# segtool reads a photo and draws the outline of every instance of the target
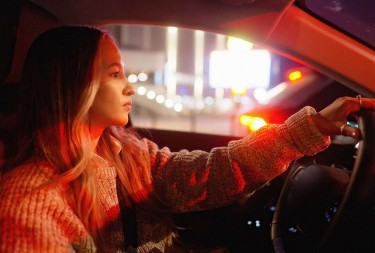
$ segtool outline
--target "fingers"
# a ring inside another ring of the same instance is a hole
[[[364,109],[375,110],[375,99],[359,97],[359,99],[357,95],[357,99],[359,104],[362,109]]]
[[[325,135],[341,135],[348,136],[359,139],[361,135],[359,129],[349,125],[346,125],[349,115],[353,115],[353,113],[357,112],[363,109],[375,110],[375,99],[364,98],[359,95],[355,97],[341,97],[337,99],[331,104],[319,112],[313,119],[315,123],[320,132]]]
[[[347,97],[341,98],[347,101],[345,106],[347,110],[345,114],[348,115],[354,112],[356,112],[362,109],[375,110],[375,99],[368,98],[364,98],[360,95],[358,95],[354,98],[350,97]],[[359,139],[361,138],[361,134],[359,129],[353,126],[352,126],[345,123],[340,126],[340,134],[344,136],[349,136],[354,138]],[[344,101],[343,106],[345,103]]]
[[[341,104],[343,112],[344,112],[345,118],[345,120],[347,116],[355,112],[357,112],[364,108],[364,98],[361,97],[361,95],[357,95],[356,97],[343,97],[338,99],[338,100],[342,100]]]
[[[361,137],[360,131],[359,129],[348,124],[343,124],[340,128],[340,133],[341,135],[351,137],[356,139],[360,139]]]

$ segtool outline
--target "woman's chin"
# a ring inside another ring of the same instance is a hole
[[[128,117],[122,119],[115,124],[118,126],[123,126],[127,124],[129,120]]]
[[[106,126],[123,126],[127,124],[129,120],[128,115],[121,117],[113,118],[109,121],[107,123],[109,124]]]

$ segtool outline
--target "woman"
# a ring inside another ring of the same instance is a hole
[[[36,39],[28,53],[23,71],[22,94],[18,119],[4,139],[4,160],[1,171],[0,184],[0,238],[2,252],[92,252],[96,251],[107,252],[121,251],[154,252],[168,251],[168,238],[172,231],[168,217],[170,213],[210,209],[232,203],[258,188],[285,170],[291,161],[305,155],[313,155],[327,147],[330,142],[329,135],[341,134],[359,137],[358,129],[345,125],[347,116],[361,107],[375,109],[375,101],[369,99],[341,98],[317,114],[312,107],[306,107],[288,119],[284,124],[268,126],[241,140],[229,142],[228,147],[215,148],[209,153],[200,151],[172,153],[168,148],[159,149],[156,144],[146,139],[140,139],[133,133],[123,127],[128,121],[134,89],[125,77],[120,51],[109,34],[95,28],[85,27],[59,27],[46,32]],[[134,215],[126,215],[125,220],[129,217],[135,217],[135,233],[123,233],[123,222],[120,216],[119,197],[120,203],[132,208]]]

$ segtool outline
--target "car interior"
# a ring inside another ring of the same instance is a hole
[[[0,120],[4,121],[1,115],[11,115],[17,102],[17,85],[20,81],[23,61],[31,42],[42,32],[61,25],[89,25],[103,27],[114,25],[146,25],[154,27],[177,27],[185,29],[194,29],[241,38],[311,68],[338,85],[331,89],[322,88],[318,96],[307,95],[306,104],[316,105],[319,110],[341,95],[375,97],[375,36],[357,37],[344,27],[338,27],[314,12],[319,6],[307,0],[161,0],[157,1],[143,0],[99,0],[95,1],[53,0],[1,0],[0,5]],[[375,113],[363,110],[350,118],[348,123],[359,127],[362,133],[361,140],[340,136],[331,136],[332,142],[329,148],[313,157],[304,157],[291,163],[287,171],[242,200],[214,210],[177,214],[172,216],[176,229],[174,242],[194,252],[212,252],[223,247],[229,252],[278,252],[375,252],[375,161],[374,153],[375,133]],[[161,147],[167,146],[173,151],[184,149],[209,151],[216,146],[226,146],[228,142],[243,137],[233,134],[204,133],[137,126],[136,119],[132,118],[127,127],[135,127],[139,134],[154,141]],[[374,2],[361,0],[358,5],[366,6],[373,11],[375,7]],[[370,25],[368,34],[375,34],[375,18],[367,20]],[[351,1],[327,1],[344,4]],[[287,111],[285,118],[295,111]]]

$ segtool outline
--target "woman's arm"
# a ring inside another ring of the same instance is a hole
[[[267,126],[240,140],[230,142],[227,147],[212,148],[211,152],[195,151],[189,152],[185,150],[176,153],[170,152],[168,148],[158,149],[154,143],[148,142],[151,159],[155,189],[164,200],[173,207],[171,211],[179,212],[206,209],[212,208],[228,204],[255,190],[284,171],[290,162],[304,155],[312,155],[326,148],[330,144],[329,137],[321,135],[315,125],[311,115],[317,114],[312,107],[306,107],[289,118],[284,124]]]

